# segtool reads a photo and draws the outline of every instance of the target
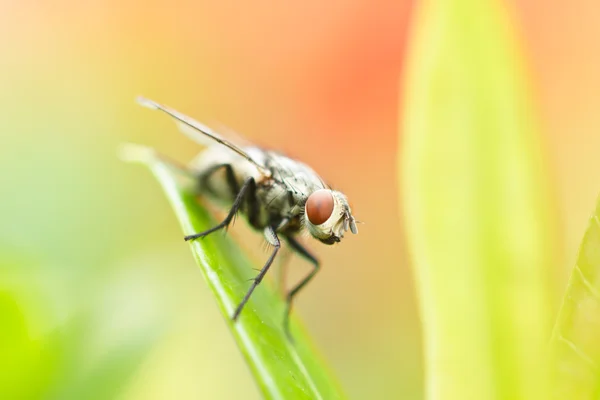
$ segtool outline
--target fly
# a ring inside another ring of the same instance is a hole
[[[331,245],[341,241],[348,229],[355,235],[358,230],[347,199],[344,194],[331,188],[307,165],[276,152],[252,146],[239,146],[227,140],[206,126],[177,111],[148,99],[139,97],[138,102],[143,106],[166,113],[175,120],[184,134],[206,148],[187,167],[196,180],[198,192],[229,208],[229,212],[222,222],[205,231],[185,236],[186,241],[203,238],[212,233],[228,227],[238,212],[244,214],[253,229],[262,231],[265,239],[272,247],[272,252],[234,312],[232,318],[235,322],[254,291],[268,271],[281,247],[283,239],[292,250],[310,262],[314,269],[286,294],[286,310],[284,316],[284,328],[289,337],[289,318],[294,298],[316,274],[320,266],[318,259],[296,239],[298,235],[306,233],[324,244]]]

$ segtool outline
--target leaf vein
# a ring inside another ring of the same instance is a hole
[[[599,369],[598,366],[594,360],[577,347],[577,345],[563,336],[559,332],[558,339],[564,343],[575,353],[583,360],[597,373]]]
[[[595,222],[597,227],[600,228],[600,220],[598,216],[599,215],[595,213],[593,216],[593,218]]]
[[[600,302],[600,293],[598,290],[585,275],[579,265],[577,265],[579,264],[575,265],[574,270],[578,272],[583,283],[596,300]]]

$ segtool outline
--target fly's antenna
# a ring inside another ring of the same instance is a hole
[[[150,109],[162,111],[176,120],[179,124],[183,133],[191,139],[201,144],[207,143],[201,135],[203,135],[230,149],[245,159],[256,167],[263,175],[270,177],[271,175],[270,171],[262,165],[255,161],[249,154],[239,147],[223,138],[209,128],[195,120],[173,109],[138,95],[137,100],[138,104]]]

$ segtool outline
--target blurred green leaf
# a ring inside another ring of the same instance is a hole
[[[33,337],[29,331],[26,319],[14,295],[7,291],[1,290],[0,298],[0,398],[7,399],[20,399],[39,398],[46,390],[54,374],[53,370],[56,363],[56,355],[52,350],[47,348],[44,341]]]
[[[122,276],[110,279],[96,275],[95,285],[83,288],[81,282],[73,280],[72,269],[67,266],[60,268],[28,261],[26,257],[2,254],[0,261],[0,377],[0,399],[106,399],[118,397],[128,385],[137,368],[152,349],[168,324],[168,319],[164,309],[150,301],[155,294],[148,281],[137,277],[124,282]]]
[[[264,396],[270,399],[336,399],[343,398],[342,392],[307,338],[296,319],[292,318],[291,324],[294,341],[289,340],[283,330],[284,301],[267,282],[262,283],[253,294],[236,323],[232,322],[230,317],[249,287],[249,280],[257,273],[254,269],[262,266],[253,265],[242,253],[239,247],[221,233],[215,233],[203,239],[190,242],[192,251],[227,323]],[[175,212],[185,235],[191,234],[208,229],[216,224],[207,211],[199,205],[197,200],[181,181],[181,174],[170,164],[155,156],[151,150],[140,146],[129,150],[127,158],[136,153],[133,159],[147,165],[158,180]]]
[[[553,377],[557,384],[556,399],[597,399],[600,395],[600,239],[600,201],[599,201],[581,245],[577,262],[573,270],[556,324],[552,341],[554,357],[553,369]]]
[[[163,331],[162,327],[157,325],[158,319],[146,321],[144,325],[139,327],[124,326],[116,338],[101,332],[106,326],[100,326],[96,319],[102,311],[98,304],[94,304],[96,309],[88,309],[89,314],[83,314],[70,320],[54,332],[47,340],[49,347],[61,350],[62,364],[49,392],[44,398],[49,399],[113,399],[122,395],[144,360],[158,341]],[[109,326],[111,321],[101,321]],[[136,315],[128,315],[132,320]]]
[[[416,13],[405,82],[403,141],[401,162],[404,211],[424,324],[427,390],[429,399],[548,399],[550,392],[547,345],[551,332],[550,280],[559,252],[551,192],[547,186],[542,149],[538,141],[537,128],[510,19],[499,0],[421,1]]]

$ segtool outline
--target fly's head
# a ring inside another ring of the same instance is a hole
[[[304,217],[303,221],[305,226],[313,237],[326,244],[331,245],[340,241],[346,231],[350,230],[354,234],[358,233],[355,220],[351,212],[346,196],[340,192],[328,189],[321,189],[311,193],[305,204]]]

